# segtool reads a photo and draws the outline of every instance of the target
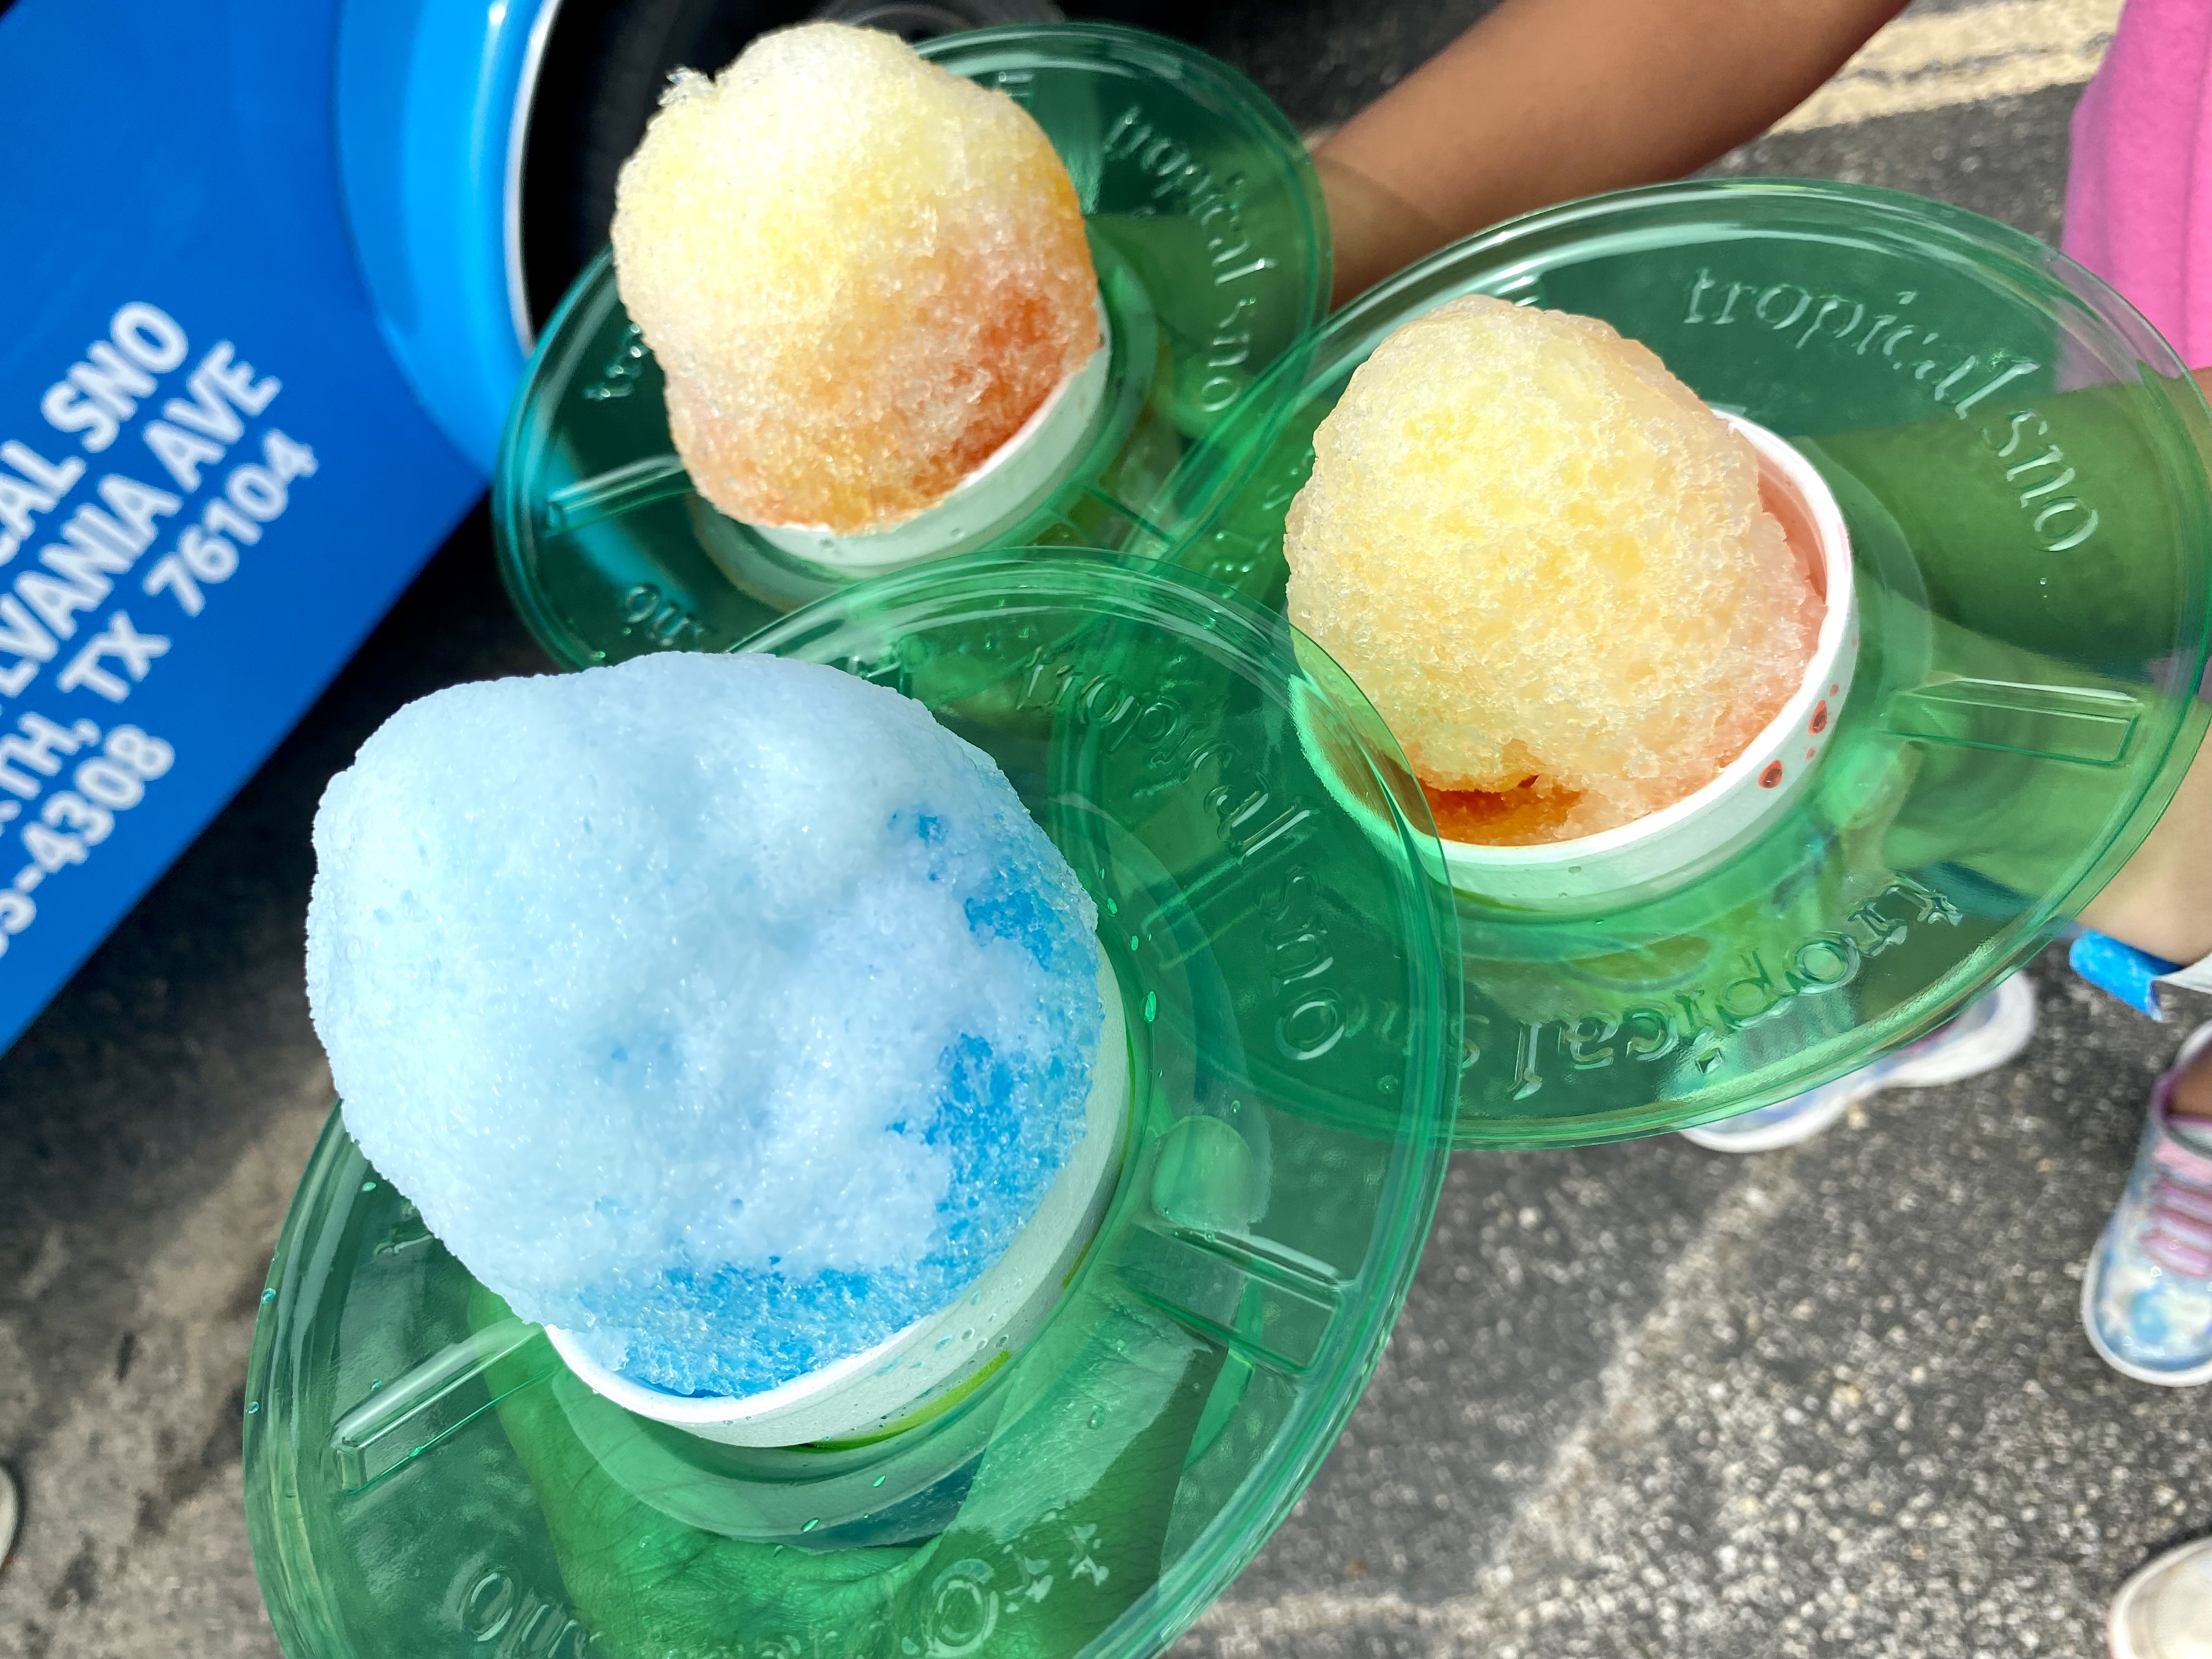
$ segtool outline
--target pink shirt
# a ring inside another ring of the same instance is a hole
[[[2212,367],[2212,4],[2206,0],[2126,0],[2113,44],[2074,113],[2063,234],[2064,250],[2112,285],[2143,313],[2192,368]]]

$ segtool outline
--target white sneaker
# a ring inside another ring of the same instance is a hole
[[[2196,1030],[2155,1086],[2129,1185],[2109,1220],[2083,1274],[2081,1304],[2084,1325],[2094,1350],[2114,1369],[2136,1381],[2187,1388],[2212,1382],[2212,1152],[2194,1133],[2176,1130],[2170,1107],[2172,1091],[2179,1077],[2212,1046],[2212,1023]]]
[[[2035,1029],[2035,1000],[2032,984],[2024,975],[2005,980],[1937,1030],[1871,1064],[1798,1096],[1702,1127],[1680,1131],[1686,1139],[1711,1150],[1745,1154],[1778,1149],[1808,1139],[1839,1119],[1852,1103],[1886,1089],[1943,1085],[1985,1073],[2012,1060],[2026,1047]]]
[[[15,1543],[20,1523],[21,1508],[17,1488],[11,1473],[3,1466],[0,1466],[0,1567],[3,1567]]]
[[[2115,1596],[2107,1611],[2106,1632],[2112,1659],[2212,1659],[2212,1539],[2201,1539],[2165,1553],[2135,1574]]]

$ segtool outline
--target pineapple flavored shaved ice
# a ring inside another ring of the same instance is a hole
[[[994,453],[1100,347],[1096,283],[1078,197],[1065,167],[1033,118],[1010,99],[929,64],[888,33],[825,22],[763,35],[714,80],[681,70],[620,177],[611,240],[621,298],[665,370],[671,433],[698,489],[723,513],[750,523],[859,534],[890,528],[936,505]]]
[[[768,657],[670,653],[571,675],[461,685],[402,708],[329,786],[313,829],[318,866],[308,921],[308,993],[354,1137],[463,1264],[525,1317],[566,1328],[599,1363],[677,1394],[751,1395],[869,1347],[954,1302],[1027,1223],[1079,1140],[1103,1022],[1093,906],[994,764],[901,695],[823,667]]]
[[[1640,345],[1598,320],[1476,296],[1456,299],[1400,328],[1359,368],[1316,436],[1314,471],[1287,514],[1290,618],[1336,658],[1376,704],[1430,792],[1483,792],[1473,808],[1440,798],[1439,829],[1454,838],[1498,842],[1561,841],[1635,821],[1695,791],[1732,761],[1797,690],[1824,610],[1779,523],[1761,506],[1756,453]]]

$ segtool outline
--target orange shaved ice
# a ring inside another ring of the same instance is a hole
[[[1565,840],[1632,822],[1696,791],[1732,761],[1796,692],[1814,645],[1824,607],[1780,523],[1762,506],[1756,453],[1642,346],[1593,319],[1468,295],[1401,326],[1358,369],[1316,436],[1314,472],[1290,507],[1285,535],[1291,619],[1344,665],[1390,725],[1454,840],[1520,843]]]
[[[665,373],[670,430],[696,488],[723,513],[748,522],[859,533],[891,528],[937,504],[1006,441],[1100,345],[1096,284],[1078,195],[1065,167],[1035,120],[1009,98],[927,63],[893,35],[842,25],[813,23],[761,36],[716,77],[680,70],[619,179],[612,239],[620,296]]]

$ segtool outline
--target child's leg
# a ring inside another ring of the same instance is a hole
[[[2206,741],[2172,803],[2146,841],[2116,878],[2081,914],[2084,924],[2134,947],[2172,962],[2194,964],[2212,955],[2212,740]],[[2212,397],[2212,369],[2194,374],[2198,387]],[[2208,1115],[2212,1115],[2212,1096],[2208,1096]]]
[[[2083,924],[2133,947],[2172,962],[2193,964],[2212,955],[2212,741],[2208,741],[2197,757],[2173,800],[2138,851],[2081,914]]]
[[[2208,1133],[2212,1131],[2212,1048],[2190,1060],[2177,1074],[2169,1096],[2169,1109],[2173,1117],[2204,1126]]]

